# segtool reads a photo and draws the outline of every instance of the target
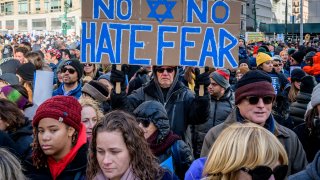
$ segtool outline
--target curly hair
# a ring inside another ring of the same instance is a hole
[[[131,159],[130,163],[132,167],[133,173],[142,180],[156,179],[160,177],[164,174],[164,171],[157,162],[156,157],[152,153],[143,135],[142,131],[139,127],[136,121],[135,117],[126,112],[119,110],[115,110],[105,115],[105,116],[101,121],[97,123],[93,129],[92,134],[92,141],[89,150],[88,162],[87,171],[87,175],[88,179],[93,179],[97,174],[100,168],[97,159],[97,142],[96,140],[98,133],[106,131],[110,132],[117,131],[121,131],[125,143],[129,152]]]
[[[14,132],[25,124],[25,120],[24,115],[21,111],[17,106],[16,104],[6,99],[0,99],[0,119],[5,122],[8,123],[8,128],[7,126],[6,131]]]
[[[33,137],[34,137],[32,145],[32,155],[33,165],[38,169],[44,167],[48,167],[47,164],[47,155],[45,154],[44,153],[39,142],[38,136],[39,130],[38,132],[38,127],[34,127],[33,130]],[[75,131],[73,135],[72,136],[72,147],[74,147],[76,145],[78,137],[79,132]],[[67,124],[66,126],[67,130],[69,127]]]
[[[90,97],[85,97],[81,96],[79,100],[80,105],[81,103],[82,108],[85,107],[92,107],[96,113],[96,115],[99,122],[100,120],[103,116],[103,112],[101,110],[99,106],[99,103],[92,98]]]

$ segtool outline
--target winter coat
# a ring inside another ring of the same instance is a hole
[[[306,169],[300,172],[290,176],[289,177],[288,179],[291,180],[319,180],[320,178],[320,152],[318,152],[315,157],[313,161],[306,167]]]
[[[133,112],[140,104],[146,101],[153,100],[157,101],[164,105],[170,122],[170,127],[173,132],[178,135],[191,147],[191,133],[187,129],[189,124],[200,124],[205,123],[209,115],[210,105],[210,100],[208,92],[203,96],[194,95],[192,91],[190,90],[179,81],[177,74],[170,88],[167,93],[167,95],[165,98],[156,78],[156,77],[152,80],[142,87],[134,91],[128,96],[124,95],[124,93],[118,94],[117,95],[114,91],[111,96],[112,106],[113,109],[122,108],[126,108],[129,112]]]
[[[197,180],[202,178],[202,175],[205,164],[207,159],[206,157],[202,157],[202,158],[197,159],[194,161],[193,162],[188,170],[185,175],[185,180]]]
[[[302,145],[297,136],[293,131],[277,123],[274,119],[271,114],[265,124],[269,124],[267,129],[273,126],[273,130],[271,130],[276,136],[278,139],[284,146],[288,156],[289,162],[288,166],[289,166],[287,175],[290,175],[298,172],[302,170],[306,167],[307,163],[305,152]],[[220,133],[228,126],[235,122],[243,122],[243,119],[240,114],[238,109],[236,107],[228,117],[225,122],[221,124],[210,129],[210,131],[206,134],[202,148],[201,153],[201,157],[207,156],[210,150],[210,149]]]
[[[74,158],[61,173],[57,178],[57,180],[84,180],[86,175],[87,159],[87,154],[88,148],[87,144],[84,144],[79,150]],[[24,173],[27,177],[28,178],[32,180],[52,180],[52,178],[50,170],[48,167],[43,167],[39,169],[33,166],[31,158],[24,162],[24,168],[25,172]]]
[[[32,151],[33,133],[33,129],[30,121],[26,118],[25,119],[25,123],[22,127],[18,129],[14,132],[8,132],[9,137],[14,141],[17,147],[17,152],[21,155],[21,159],[25,159],[30,156],[31,156]]]
[[[304,122],[304,116],[306,112],[308,103],[311,101],[311,94],[307,93],[299,92],[296,98],[296,102],[292,103],[289,109],[290,113],[290,116],[293,122],[293,125],[294,127]]]
[[[314,133],[313,135],[307,127],[306,128],[306,123],[302,123],[294,128],[293,130],[297,135],[302,144],[304,149],[306,153],[307,159],[309,163],[313,160],[316,154],[320,149],[320,137],[317,137]]]
[[[314,55],[316,56],[313,56],[313,65],[311,66],[307,65],[303,67],[303,72],[304,70],[307,74],[315,76],[320,75],[320,52],[318,52]]]
[[[199,157],[201,152],[201,148],[203,143],[204,138],[207,132],[213,127],[224,122],[232,110],[234,106],[235,103],[234,94],[229,87],[225,92],[225,94],[219,100],[212,98],[211,97],[210,106],[210,113],[209,118],[207,122],[203,124],[195,126],[195,131],[192,138],[193,140],[193,148],[195,155],[195,157]]]
[[[192,152],[189,146],[183,141],[179,137],[175,138],[170,128],[169,121],[166,110],[160,102],[156,101],[146,101],[140,105],[135,109],[133,113],[135,114],[137,118],[142,118],[149,119],[154,124],[157,129],[158,133],[152,135],[147,139],[151,148],[153,152],[157,157],[160,164],[165,161],[172,155],[172,162],[175,174],[181,179],[183,179],[186,172],[190,166],[193,160]],[[150,139],[155,139],[153,140],[150,143]]]
[[[20,157],[20,155],[17,151],[18,149],[15,142],[11,139],[7,133],[3,131],[0,131],[0,148],[5,148],[18,157]]]
[[[59,88],[53,91],[53,95],[51,96],[63,95],[68,96],[72,96],[76,98],[77,99],[79,99],[82,93],[81,90],[82,84],[80,83],[78,83],[78,86],[74,89],[68,92],[68,94],[65,94],[64,87],[64,83],[63,83],[58,87]]]

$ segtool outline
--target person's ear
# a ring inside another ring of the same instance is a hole
[[[69,126],[67,130],[68,131],[67,134],[68,132],[68,137],[72,137],[75,132],[75,129],[73,127]]]

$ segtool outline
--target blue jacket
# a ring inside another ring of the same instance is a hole
[[[315,157],[313,161],[313,162],[308,165],[307,165],[306,169],[293,175],[289,176],[289,180],[316,180],[320,179],[320,152],[319,150]]]
[[[202,178],[203,168],[204,170],[205,163],[207,159],[206,157],[202,157],[202,158],[197,159],[194,161],[193,162],[188,170],[185,175],[185,180],[197,180]]]
[[[80,83],[78,83],[78,86],[74,89],[69,92],[67,93],[69,94],[65,94],[64,87],[64,83],[63,83],[58,87],[59,88],[54,91],[53,92],[52,96],[62,95],[67,96],[72,96],[76,98],[77,99],[79,99],[82,93],[81,90],[82,84]]]

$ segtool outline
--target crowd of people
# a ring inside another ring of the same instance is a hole
[[[300,46],[278,42],[260,42],[247,45],[244,39],[239,39],[239,59],[238,68],[234,69],[205,67],[203,73],[196,67],[122,65],[120,70],[115,65],[80,63],[80,38],[74,34],[66,37],[19,35],[0,35],[0,179],[51,179],[56,180],[73,179],[77,180],[130,179],[184,179],[188,180],[201,179],[215,180],[240,179],[264,180],[273,179],[279,180],[290,179],[320,179],[320,142],[320,53],[320,45],[308,43]],[[48,71],[53,73],[52,83],[52,96],[39,105],[33,100],[41,94],[35,94],[35,71]]]

